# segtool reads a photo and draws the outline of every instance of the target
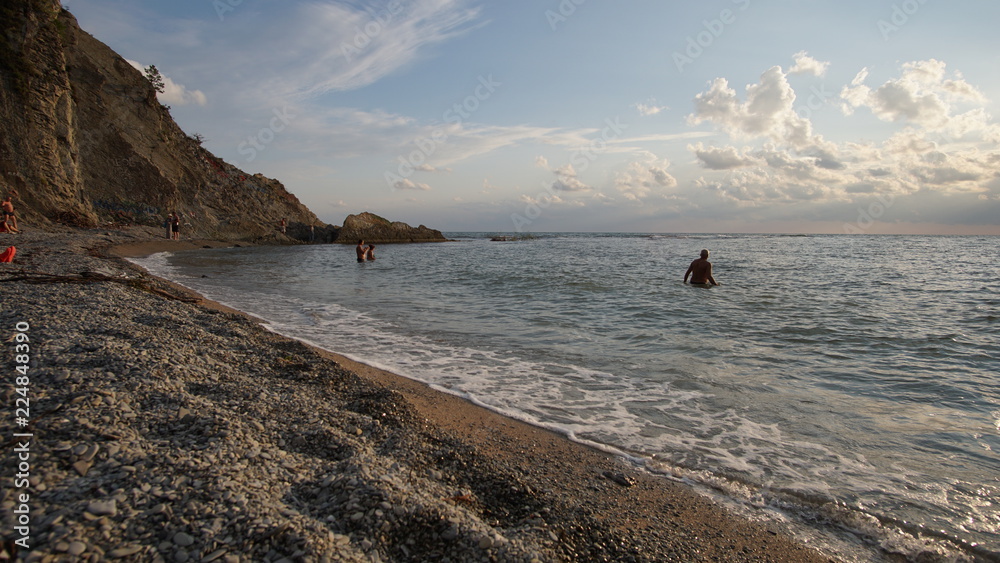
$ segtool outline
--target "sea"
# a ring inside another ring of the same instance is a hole
[[[353,245],[242,247],[158,254],[135,261],[148,270],[264,320],[271,330],[427,384],[514,418],[544,427],[603,450],[666,480],[681,481],[746,516],[779,527],[842,561],[1000,561],[1000,236],[948,236],[587,233],[538,233],[498,242],[494,233],[445,233],[450,242],[377,246],[375,261],[357,263]],[[704,288],[682,283],[686,268],[706,248],[719,286]]]

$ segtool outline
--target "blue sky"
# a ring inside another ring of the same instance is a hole
[[[363,211],[447,231],[545,232],[553,231],[895,233],[1000,233],[1000,41],[993,25],[1000,20],[1000,3],[932,0],[878,1],[682,1],[515,0],[491,3],[471,0],[307,1],[247,0],[64,0],[85,29],[136,65],[155,64],[169,82],[161,98],[186,133],[204,135],[206,148],[244,170],[276,178],[324,220],[338,225],[346,215]]]

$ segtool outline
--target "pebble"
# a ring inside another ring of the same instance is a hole
[[[72,466],[77,473],[81,476],[86,476],[93,464],[88,462],[82,461],[77,461],[72,464]]]
[[[173,543],[179,546],[183,547],[187,547],[192,545],[195,541],[193,537],[188,534],[184,532],[177,532],[173,537]]]
[[[621,472],[604,471],[602,475],[606,478],[624,487],[631,487],[635,485],[635,480]]]
[[[108,501],[93,501],[88,504],[87,508],[87,512],[93,515],[98,516],[108,515],[109,516],[114,516],[118,513],[115,499]]]
[[[142,551],[146,548],[137,544],[132,546],[116,548],[106,554],[109,558],[120,558],[129,557]]]
[[[227,549],[219,549],[203,557],[200,561],[200,563],[209,563],[216,560],[220,558],[227,553]]]
[[[79,541],[72,541],[68,546],[66,552],[73,556],[79,556],[86,552],[88,546],[84,543]]]
[[[99,446],[92,444],[87,446],[82,454],[80,454],[80,458],[82,461],[89,462],[93,460],[99,450]]]

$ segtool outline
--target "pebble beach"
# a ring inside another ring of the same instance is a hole
[[[0,247],[17,246],[15,262],[0,265],[0,319],[5,375],[0,394],[3,452],[0,501],[3,541],[0,560],[39,561],[289,562],[298,561],[835,561],[775,528],[737,516],[681,482],[643,471],[624,459],[483,409],[462,399],[267,331],[258,321],[149,274],[124,258],[158,252],[233,245],[216,241],[167,241],[153,230],[5,234]]]

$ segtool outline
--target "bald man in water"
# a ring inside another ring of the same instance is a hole
[[[684,283],[688,283],[688,277],[691,277],[691,284],[696,285],[719,285],[714,278],[712,274],[712,264],[708,261],[709,253],[708,249],[702,249],[699,258],[693,261],[690,265],[684,276]]]

